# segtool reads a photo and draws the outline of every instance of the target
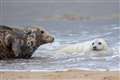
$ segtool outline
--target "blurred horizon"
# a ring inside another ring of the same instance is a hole
[[[100,0],[102,1],[96,0],[83,0],[85,1],[79,0],[59,0],[0,0],[0,24],[14,25],[15,24],[21,25],[22,24],[39,24],[39,22],[44,21],[58,21],[56,20],[65,21],[87,21],[104,20],[118,20],[120,18],[119,1],[120,0]]]

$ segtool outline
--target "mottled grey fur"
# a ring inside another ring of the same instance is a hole
[[[30,58],[34,52],[40,45],[53,42],[54,40],[54,39],[48,32],[41,28],[35,27],[27,28],[25,29],[11,28],[7,26],[4,26],[0,25],[0,59],[13,58]]]

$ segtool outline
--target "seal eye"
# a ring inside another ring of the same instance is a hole
[[[94,45],[94,43],[91,44]]]
[[[42,30],[41,33],[42,34],[45,32]]]
[[[100,42],[97,44],[101,45],[103,43]]]

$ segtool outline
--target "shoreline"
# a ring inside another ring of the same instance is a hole
[[[91,71],[95,72],[94,71],[98,72],[96,71],[101,72],[107,72],[105,71],[112,72],[120,72],[120,69],[115,69],[111,70],[107,69],[89,69],[85,68],[87,69],[79,68],[69,68],[71,69],[67,69],[57,70],[0,70],[0,72],[44,72],[42,73],[46,72],[44,73],[51,72],[65,72],[73,70],[82,71],[90,71],[93,72]]]
[[[119,80],[120,78],[120,71],[96,71],[80,70],[70,70],[66,71],[62,71],[46,72],[32,72],[28,71],[24,72],[14,72],[10,71],[12,72],[7,71],[9,72],[3,72],[5,71],[0,72],[0,79],[5,80],[28,80],[26,79],[33,80]]]

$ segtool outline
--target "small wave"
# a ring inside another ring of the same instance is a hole
[[[68,68],[64,69],[53,69],[43,70],[37,69],[23,70],[18,70],[12,69],[14,70],[6,69],[0,70],[0,71],[9,72],[7,71],[12,72],[27,72],[25,71],[34,72],[50,72],[63,71],[63,72],[66,71],[71,71],[71,70],[75,71],[73,70],[77,71],[81,70],[88,71],[120,71],[120,68],[116,69],[102,69],[98,68],[100,69],[96,69],[84,68]]]
[[[60,42],[53,42],[55,43],[47,44],[40,46],[39,50],[44,49],[49,50],[53,50],[57,48],[61,45]]]
[[[114,27],[111,29],[120,30],[120,27]]]

